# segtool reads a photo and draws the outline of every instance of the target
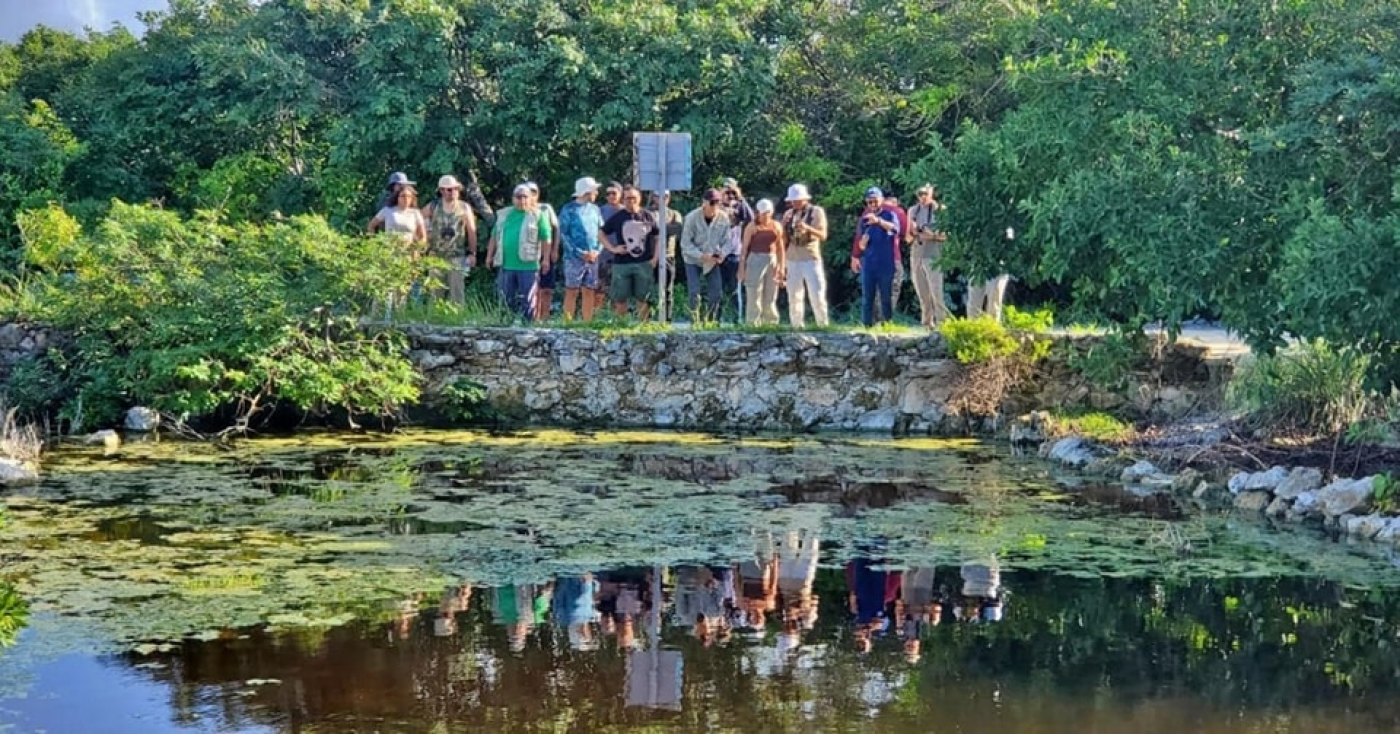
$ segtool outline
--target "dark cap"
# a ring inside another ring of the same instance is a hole
[[[704,201],[709,202],[719,202],[723,200],[723,195],[721,191],[717,189],[708,189],[704,195]]]

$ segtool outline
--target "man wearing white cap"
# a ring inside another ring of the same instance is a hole
[[[797,183],[789,187],[786,198],[789,207],[783,216],[782,222],[785,232],[786,254],[785,263],[790,325],[798,330],[805,327],[806,302],[809,298],[817,327],[826,327],[829,323],[828,306],[826,298],[826,282],[822,257],[821,246],[828,236],[827,218],[824,209],[810,202],[811,197],[805,184]]]
[[[474,267],[478,243],[475,216],[471,207],[460,197],[463,187],[460,181],[452,175],[443,175],[438,182],[438,197],[423,209],[423,216],[427,222],[428,254],[446,260],[453,266],[444,273],[435,270],[429,279],[446,284],[449,301],[460,306],[464,304],[464,275],[467,268]],[[439,288],[431,295],[435,298],[441,298],[443,289]]]
[[[549,268],[551,263],[550,247],[553,235],[550,217],[541,211],[529,186],[521,183],[513,191],[513,205],[499,211],[488,245],[488,262],[491,267],[500,269],[497,278],[498,289],[508,309],[528,321],[533,317],[532,296],[540,270]]]
[[[599,207],[595,204],[599,183],[590,176],[576,180],[573,199],[561,208],[559,215],[563,254],[562,263],[565,287],[563,303],[564,320],[572,320],[582,291],[581,319],[591,321],[594,317],[597,301],[594,294],[599,288],[598,266],[602,248],[600,236],[604,221]]]

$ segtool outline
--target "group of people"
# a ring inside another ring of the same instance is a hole
[[[540,200],[540,186],[527,180],[513,188],[512,203],[494,214],[474,182],[467,188],[451,174],[438,180],[438,197],[419,210],[415,185],[403,172],[391,175],[381,208],[368,225],[371,233],[383,230],[401,238],[413,253],[436,256],[452,265],[446,272],[429,274],[432,281],[447,286],[431,296],[463,302],[465,272],[477,265],[478,220],[492,219],[484,265],[496,271],[496,286],[507,309],[528,322],[549,319],[561,270],[564,283],[562,318],[592,320],[611,303],[613,314],[647,320],[658,297],[670,313],[673,286],[683,272],[691,321],[718,321],[743,287],[742,317],[751,325],[778,325],[779,292],[786,289],[789,325],[805,329],[809,309],[818,328],[830,324],[823,246],[832,234],[825,210],[814,203],[806,185],[797,182],[788,187],[781,215],[772,199],[751,204],[734,178],[725,179],[721,187],[704,191],[699,206],[683,215],[669,207],[670,192],[653,192],[648,208],[638,187],[614,182],[605,187],[588,175],[575,181],[572,199],[557,210]],[[939,262],[946,236],[937,223],[944,206],[932,184],[918,188],[916,203],[905,210],[896,198],[873,186],[865,192],[865,206],[853,234],[850,267],[862,283],[862,321],[867,327],[892,319],[905,275],[904,253],[906,249],[923,325],[932,329],[949,317]],[[1002,276],[968,288],[967,315],[999,318],[1008,277]]]

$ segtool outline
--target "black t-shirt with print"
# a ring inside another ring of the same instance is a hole
[[[622,208],[604,222],[603,232],[610,237],[619,245],[628,249],[628,253],[614,255],[613,264],[650,263],[657,244],[658,229],[654,213],[647,210],[641,210],[635,213]]]

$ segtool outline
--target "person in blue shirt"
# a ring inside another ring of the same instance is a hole
[[[600,287],[599,264],[603,249],[600,238],[604,220],[601,210],[594,202],[597,197],[598,182],[590,176],[576,180],[573,200],[560,209],[559,218],[562,241],[565,288],[563,304],[563,314],[566,321],[573,319],[581,290],[583,295],[580,315],[584,321],[592,321],[597,303],[595,294]]]
[[[872,187],[865,194],[866,206],[859,223],[859,235],[851,260],[851,270],[861,276],[863,294],[862,321],[867,328],[875,324],[875,298],[879,298],[881,323],[889,321],[892,313],[892,290],[896,267],[896,246],[901,227],[899,219],[895,213],[883,207],[884,195],[880,188]]]

